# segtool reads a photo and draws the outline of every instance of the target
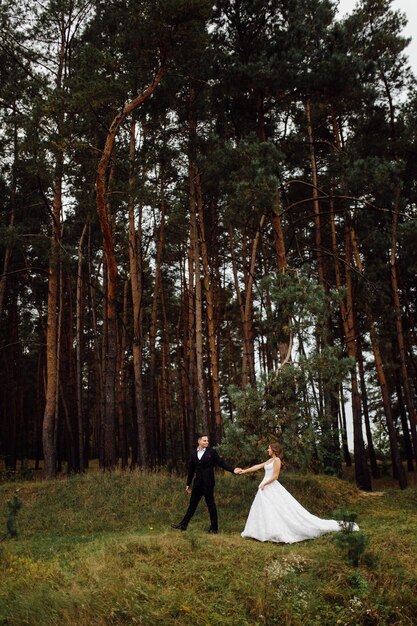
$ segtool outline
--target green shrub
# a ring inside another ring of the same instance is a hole
[[[355,512],[344,510],[335,511],[335,517],[341,520],[341,524],[342,528],[341,532],[337,533],[334,538],[335,543],[345,554],[349,563],[353,566],[358,567],[362,555],[368,543],[368,536],[361,531],[354,531],[354,527],[356,522],[357,516]]]
[[[17,517],[18,511],[23,507],[23,503],[19,497],[15,494],[12,499],[7,501],[7,507],[9,512],[8,517],[6,522],[7,536],[15,539],[18,535],[17,522]]]

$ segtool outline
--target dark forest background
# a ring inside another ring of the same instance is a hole
[[[416,315],[417,223],[417,89],[406,58],[405,19],[387,0],[362,0],[348,17],[336,19],[336,3],[324,0],[180,0],[3,0],[0,7],[0,153],[0,460],[9,475],[29,463],[51,478],[61,471],[81,472],[97,457],[101,467],[181,468],[199,431],[206,431],[227,457],[241,463],[263,459],[265,444],[272,436],[283,443],[290,466],[341,475],[344,465],[353,465],[357,486],[367,491],[387,463],[402,489],[417,463],[416,399],[417,391]],[[347,443],[346,409],[353,414],[353,450]]]

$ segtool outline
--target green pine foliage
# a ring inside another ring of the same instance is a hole
[[[329,430],[324,409],[317,401],[319,394],[317,380],[327,389],[342,382],[352,366],[352,360],[344,356],[340,346],[322,345],[320,338],[325,330],[326,319],[330,310],[334,310],[338,293],[326,295],[317,282],[303,272],[287,272],[281,275],[269,277],[263,281],[259,289],[260,301],[268,288],[272,304],[266,315],[259,316],[259,326],[279,337],[290,332],[295,346],[295,358],[278,372],[272,372],[260,379],[258,383],[243,390],[236,387],[229,387],[229,394],[234,410],[232,417],[225,425],[225,435],[222,441],[221,448],[225,455],[236,454],[236,442],[241,441],[246,463],[254,463],[264,456],[265,447],[271,439],[277,439],[283,444],[288,464],[298,468],[330,471],[338,465],[339,450],[335,451],[335,458],[331,461],[325,451]],[[288,328],[282,328],[282,320],[287,320]]]
[[[358,517],[356,512],[344,510],[344,509],[334,512],[334,516],[337,520],[341,520],[341,524],[342,528],[341,532],[336,534],[334,539],[336,546],[342,550],[345,553],[349,563],[353,566],[357,567],[359,564],[362,556],[369,542],[369,538],[364,532],[355,530],[353,529]]]

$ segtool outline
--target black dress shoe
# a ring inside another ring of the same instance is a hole
[[[218,534],[218,530],[211,528],[209,528],[207,532],[211,534]]]
[[[178,529],[184,531],[186,530],[186,526],[185,526],[182,524],[171,524],[171,527],[175,529]]]

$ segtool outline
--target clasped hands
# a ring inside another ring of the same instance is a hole
[[[241,468],[237,467],[234,469],[234,473],[238,475],[244,473],[244,470]]]

